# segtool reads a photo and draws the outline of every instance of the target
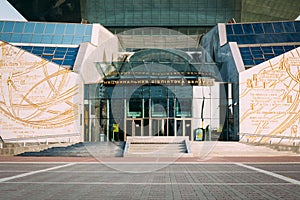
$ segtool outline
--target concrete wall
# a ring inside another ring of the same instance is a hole
[[[118,38],[102,26],[98,24],[94,24],[93,27],[92,38],[91,43],[81,43],[74,67],[74,71],[80,74],[81,78],[85,84],[101,83],[104,76],[103,72],[109,72],[109,66],[118,56],[119,45]],[[96,63],[102,63],[100,65]]]
[[[240,141],[258,144],[267,144],[296,146],[300,144],[300,66],[300,47],[240,73]]]
[[[67,141],[76,142],[81,140],[81,125],[80,120],[82,96],[81,89],[82,84],[77,74],[71,71],[18,48],[0,41],[0,135],[6,141],[12,141],[16,140],[21,141],[27,140],[36,142],[45,140],[57,142]]]

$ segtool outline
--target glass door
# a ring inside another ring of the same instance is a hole
[[[168,123],[167,119],[152,119],[151,129],[152,136],[168,136]]]
[[[188,119],[176,119],[176,121],[175,126],[176,124],[175,130],[176,136],[188,136],[190,141],[192,137],[192,120]]]
[[[144,120],[141,119],[130,119],[126,120],[126,135],[129,136],[142,136],[143,134],[143,125],[142,121]]]

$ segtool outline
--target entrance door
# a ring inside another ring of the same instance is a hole
[[[167,119],[152,119],[151,130],[152,128],[151,134],[152,132],[152,136],[167,136],[168,134],[168,123]]]
[[[175,130],[176,136],[188,136],[189,138],[189,140],[191,140],[192,134],[192,121],[189,119],[178,119],[177,118],[175,126],[176,124]]]
[[[126,132],[127,136],[142,136],[143,128],[143,124],[141,119],[129,119],[131,120],[126,120]]]

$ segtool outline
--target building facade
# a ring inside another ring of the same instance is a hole
[[[1,119],[0,123],[1,137],[8,141],[38,140],[57,141],[125,141],[127,136],[186,136],[192,141],[209,141],[213,140],[257,142],[269,143],[286,141],[286,136],[289,143],[297,142],[299,137],[299,111],[298,98],[299,77],[298,48],[300,41],[300,23],[296,21],[289,21],[253,23],[233,23],[232,18],[239,19],[242,8],[239,0],[223,1],[214,1],[214,5],[206,1],[174,1],[164,4],[159,1],[143,1],[139,4],[132,4],[128,1],[99,1],[87,0],[81,2],[81,11],[85,21],[102,23],[86,24],[18,21],[0,21],[0,39],[1,43],[0,58]]]

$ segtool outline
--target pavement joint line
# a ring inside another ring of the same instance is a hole
[[[277,186],[283,186],[294,185],[291,183],[267,183],[269,182],[263,183],[259,183],[255,182],[251,183],[225,183],[227,182],[221,183],[212,183],[214,182],[208,183],[197,183],[177,182],[167,182],[163,183],[159,182],[160,183],[154,182],[17,182],[8,181],[6,182],[1,182],[0,184],[34,184],[63,185],[189,185],[210,186],[268,186],[272,185]]]
[[[236,163],[237,166],[239,166],[249,169],[262,173],[269,175],[274,177],[285,181],[296,185],[300,185],[300,181],[284,176],[273,172],[257,168],[252,166],[246,165],[242,163]]]
[[[256,173],[251,170],[247,171],[202,171],[204,170],[198,171],[152,171],[148,170],[150,171],[143,171],[140,173],[149,173],[158,174],[173,173],[192,174],[220,174],[224,173],[231,174],[251,174]],[[118,170],[112,171],[114,170],[108,171],[110,170],[106,171],[104,170],[102,171],[52,171],[49,173],[83,173],[81,174],[89,173],[93,174],[98,173],[117,174],[121,172],[122,171]],[[125,173],[132,174],[129,172],[131,172],[135,171],[133,170],[131,171],[122,172],[123,174]],[[6,172],[19,172],[17,171],[3,171]],[[139,170],[134,170],[136,171],[138,171]],[[2,172],[1,170],[0,172]]]
[[[30,172],[17,175],[3,178],[0,179],[0,183],[1,183],[12,180],[18,178],[25,177],[31,175],[37,174],[39,173],[46,172],[48,171],[57,169],[70,166],[77,164],[75,163],[68,163],[68,164],[56,166],[54,167],[44,169],[35,171],[32,171]]]

